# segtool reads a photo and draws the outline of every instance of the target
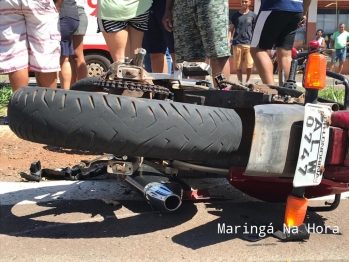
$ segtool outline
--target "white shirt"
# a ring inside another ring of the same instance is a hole
[[[321,37],[318,39],[316,39],[316,36],[314,40],[318,41],[319,45],[321,46],[324,40],[324,39],[325,38]]]

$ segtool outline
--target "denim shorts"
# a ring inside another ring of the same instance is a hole
[[[338,61],[338,60],[342,62],[345,62],[346,60],[346,56],[347,48],[345,47],[341,49],[336,49],[332,57],[332,62],[334,63]]]

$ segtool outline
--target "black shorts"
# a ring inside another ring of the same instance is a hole
[[[286,50],[291,50],[293,47],[294,40],[297,28],[298,28],[299,24],[303,17],[303,13],[299,13],[283,11],[261,11],[258,15],[252,38],[251,47],[257,47],[257,46],[261,49],[272,49],[274,43],[276,47],[280,47]]]
[[[168,47],[170,53],[174,53],[174,41],[173,32],[170,32],[165,29],[162,23],[162,19],[164,15],[166,4],[166,0],[154,0],[149,15],[148,27],[148,31],[144,34],[143,43],[143,48],[145,48],[148,53],[161,53],[165,54]]]
[[[144,31],[143,32],[148,30],[148,24],[149,10],[145,12],[145,13],[131,19],[124,21],[118,21],[106,20],[98,18],[97,17],[98,27],[97,33],[104,31],[108,33],[120,31],[124,29],[129,25],[140,31]]]

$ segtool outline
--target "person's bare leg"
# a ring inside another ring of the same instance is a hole
[[[292,58],[292,52],[291,50],[287,50],[278,47],[276,50],[277,54],[278,65],[279,75],[279,86],[282,86],[282,70],[284,71],[285,75],[285,81],[287,81],[289,77],[290,69]]]
[[[72,85],[76,82],[78,81],[77,76],[77,67],[76,56],[74,55],[70,55],[69,57],[69,61],[72,73],[71,71],[71,85]]]
[[[338,70],[338,74],[341,74],[344,66],[344,62],[340,61],[339,64]]]
[[[266,50],[261,49],[258,47],[253,47],[252,49],[251,47],[251,52],[254,62],[255,65],[263,83],[266,84],[275,85],[273,73],[273,65],[271,60]]]
[[[57,72],[36,72],[36,77],[38,86],[45,87],[53,88],[57,88]],[[39,84],[40,82],[40,86]]]
[[[126,48],[126,50],[129,54],[130,59],[132,59],[134,57],[134,53],[137,48],[141,48],[142,47],[142,43],[144,32],[138,30],[130,26],[127,27],[128,33],[128,43],[127,41],[128,47],[128,52]]]
[[[70,58],[72,71],[72,84],[81,79],[86,78],[88,73],[83,50],[83,42],[84,36],[82,35],[73,35],[73,44],[75,55],[71,57]],[[71,61],[72,59],[73,57],[74,61]]]
[[[238,80],[239,83],[242,83],[242,66],[244,57],[243,56],[242,48],[239,46],[233,46],[234,57],[233,58],[234,63],[234,67],[236,71],[236,73]]]
[[[253,61],[250,49],[252,48],[248,47],[245,47],[244,52],[245,52],[244,59],[246,63],[246,83],[249,84],[250,82],[250,78],[252,74]]]
[[[335,63],[331,62],[329,68],[330,71],[334,71],[334,69]]]
[[[226,79],[230,80],[230,69],[229,56],[227,56],[225,57],[211,59],[212,75],[212,79],[216,88],[218,87],[216,81],[214,81],[215,76],[219,73],[222,72]]]
[[[242,69],[238,70],[236,70],[236,72],[239,83],[242,83]]]
[[[168,69],[166,55],[162,53],[154,53],[150,54],[151,60],[152,73],[168,73]]]
[[[129,58],[129,60],[133,60],[132,59],[134,56],[134,52],[131,52],[130,39],[128,38],[126,42],[125,53],[125,57]],[[128,32],[128,36],[129,38],[129,34]]]
[[[127,43],[128,35],[128,31],[126,30],[119,30],[121,31],[110,33],[102,32],[112,58],[114,62],[119,61],[124,61],[125,57],[125,52]]]
[[[26,68],[13,72],[9,73],[9,79],[12,89],[13,92],[23,86],[27,86],[29,81],[28,70],[28,68]]]
[[[61,66],[61,70],[59,74],[61,88],[67,90],[69,90],[70,89],[72,73],[70,64],[69,60],[69,56],[61,56],[60,60]]]
[[[35,72],[36,83],[38,87],[43,87],[43,86],[40,81],[38,74],[40,72]],[[57,73],[58,75],[58,72]]]
[[[246,83],[249,83],[250,82],[250,78],[252,74],[252,68],[246,68]]]

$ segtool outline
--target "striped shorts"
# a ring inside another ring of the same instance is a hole
[[[0,74],[6,74],[30,67],[31,70],[39,72],[55,72],[60,71],[60,40],[61,38],[59,30],[59,15],[52,0],[0,0]]]
[[[140,31],[144,31],[143,32],[148,30],[148,24],[149,10],[145,12],[145,13],[131,19],[124,21],[118,21],[106,20],[98,18],[97,17],[98,27],[97,33],[105,31],[105,32],[109,33],[113,32],[117,32],[124,29],[129,25]]]

